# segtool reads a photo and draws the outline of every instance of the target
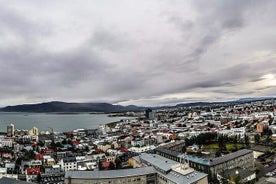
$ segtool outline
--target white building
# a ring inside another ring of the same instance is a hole
[[[77,165],[77,161],[75,157],[68,157],[61,159],[60,163],[61,167],[61,168],[63,171],[76,170],[78,169]]]

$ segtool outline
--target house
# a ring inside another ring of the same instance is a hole
[[[77,170],[78,166],[77,168],[77,162],[76,157],[64,157],[66,158],[62,158],[60,162],[61,168],[63,171],[76,170]]]
[[[45,166],[44,168],[44,172],[47,174],[57,174],[61,172],[61,168],[60,165],[52,165],[50,166]]]
[[[37,176],[40,174],[41,170],[41,168],[39,167],[30,167],[28,168],[27,168],[25,173],[26,175],[26,181],[28,182],[32,182],[37,180]]]

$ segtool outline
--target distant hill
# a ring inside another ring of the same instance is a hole
[[[136,111],[142,111],[148,108],[155,110],[160,109],[172,108],[185,107],[197,107],[216,106],[220,106],[240,104],[250,102],[266,100],[271,99],[276,99],[273,97],[261,97],[259,98],[245,98],[232,101],[218,102],[200,102],[186,103],[182,103],[172,106],[149,107],[143,107],[132,105],[127,106],[115,105],[107,103],[70,103],[54,101],[55,102],[48,102],[36,104],[29,104],[10,106],[5,107],[0,109],[0,111],[9,112],[49,112],[58,113],[65,112],[63,113],[78,112],[96,112],[109,113],[113,112]]]
[[[8,106],[1,109],[0,110],[6,112],[101,112],[108,113],[112,112],[133,111],[143,110],[146,108],[142,107],[134,106],[135,105],[128,106],[114,105],[107,103],[72,103],[60,102],[56,101],[54,102],[50,102],[35,104],[26,104],[22,105]]]

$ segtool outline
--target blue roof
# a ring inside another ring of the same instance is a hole
[[[188,160],[192,162],[198,163],[203,165],[210,166],[210,160],[205,158],[198,157],[193,155],[188,155]]]

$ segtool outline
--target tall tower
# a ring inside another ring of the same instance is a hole
[[[9,124],[8,126],[7,124],[7,136],[9,137],[13,137],[14,135],[14,125],[13,124]]]

